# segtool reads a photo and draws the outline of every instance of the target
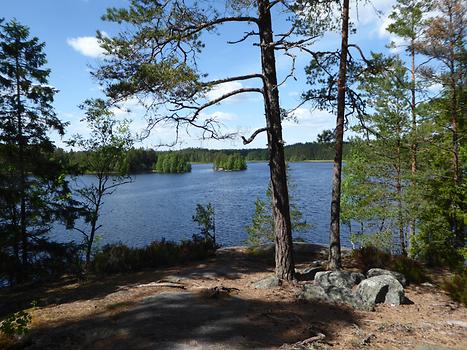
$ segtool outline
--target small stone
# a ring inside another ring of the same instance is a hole
[[[467,329],[467,322],[462,321],[458,320],[447,320],[446,322],[448,325],[461,327]]]
[[[269,289],[278,287],[282,284],[280,280],[275,276],[270,276],[253,283],[253,287],[257,289]]]

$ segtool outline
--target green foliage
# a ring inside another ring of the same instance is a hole
[[[29,330],[29,326],[32,320],[31,314],[26,310],[22,310],[8,316],[2,321],[0,323],[0,332],[4,334],[9,337],[18,336],[22,336],[26,334]]]
[[[194,222],[198,223],[201,231],[200,238],[204,239],[207,242],[212,242],[213,246],[216,246],[216,241],[215,218],[215,213],[214,208],[211,203],[208,203],[205,207],[201,204],[197,204],[195,214],[193,217]]]
[[[443,283],[442,288],[448,292],[452,299],[461,303],[467,306],[467,268],[463,267],[459,272],[454,273],[450,280]]]
[[[391,270],[399,272],[403,274],[406,278],[409,283],[420,283],[424,282],[428,280],[425,270],[421,264],[417,261],[411,258],[404,256],[397,255],[392,257],[389,267]]]
[[[48,84],[50,70],[44,67],[47,61],[44,51],[44,43],[40,43],[37,37],[30,38],[29,29],[14,20],[4,23],[0,19],[0,243],[0,252],[9,263],[15,266],[13,275],[9,275],[10,283],[16,283],[19,279],[24,280],[31,271],[31,267],[45,252],[33,252],[34,244],[46,235],[56,221],[63,221],[68,225],[72,219],[69,209],[72,202],[67,180],[63,174],[64,170],[61,163],[53,157],[54,145],[49,136],[51,132],[55,131],[63,135],[66,124],[61,122],[53,110],[53,100],[57,90]]]
[[[362,133],[361,137],[352,140],[352,150],[344,169],[342,204],[342,221],[352,229],[355,224],[360,224],[358,235],[353,236],[364,238],[379,232],[388,232],[394,234],[397,250],[405,255],[407,244],[407,236],[410,224],[414,219],[415,215],[410,204],[409,194],[411,185],[410,158],[410,110],[408,94],[408,82],[405,69],[399,59],[388,60],[387,70],[379,75],[367,74],[362,82],[362,87],[368,99],[368,106],[374,108],[374,113],[366,115],[362,120],[362,125],[352,128],[357,132]],[[389,239],[385,241],[392,243]]]
[[[426,271],[420,263],[408,257],[400,255],[392,255],[386,251],[383,251],[372,245],[368,245],[366,246],[352,251],[352,257],[358,266],[362,271],[366,271],[372,268],[380,268],[403,273],[408,283],[419,283],[427,281]]]
[[[176,152],[168,152],[170,153],[161,154],[157,155],[157,161],[154,166],[154,170],[159,173],[183,173],[191,171],[191,164],[187,161],[186,157]]]
[[[381,232],[377,232],[370,234],[364,234],[359,233],[355,234],[355,233],[351,235],[350,239],[353,244],[360,247],[374,247],[379,250],[384,252],[391,253],[393,246],[393,233],[390,231],[385,231]]]
[[[119,243],[104,246],[94,257],[89,268],[96,273],[104,274],[136,271],[147,268],[155,268],[165,266],[169,266],[208,258],[214,254],[215,248],[212,242],[196,236],[191,240],[185,240],[179,243],[162,240],[153,242],[146,247],[138,248],[132,248]]]
[[[246,226],[245,229],[248,235],[247,240],[247,244],[251,247],[257,247],[263,244],[274,242],[275,239],[274,234],[274,221],[272,215],[272,208],[271,204],[272,200],[271,187],[269,184],[266,193],[267,200],[263,200],[258,197],[255,202],[255,212],[252,218],[251,224]],[[292,233],[305,232],[309,230],[311,226],[303,218],[303,214],[293,202],[293,198],[290,196],[290,210],[292,229]],[[298,236],[293,239],[297,240]],[[293,188],[293,185],[288,187]]]
[[[96,180],[86,186],[79,186],[75,191],[78,196],[78,209],[75,215],[83,217],[89,226],[87,230],[75,227],[83,236],[86,256],[86,265],[90,262],[91,253],[96,233],[101,226],[98,222],[104,198],[114,193],[117,187],[130,182],[131,178],[125,174],[114,173],[115,169],[123,169],[122,160],[133,142],[129,130],[129,122],[116,120],[106,101],[99,99],[85,101],[81,107],[85,112],[85,118],[81,120],[86,122],[91,133],[87,140],[80,135],[75,135],[73,139],[67,142],[70,146],[77,147],[87,153],[85,169],[93,169]]]
[[[369,245],[367,246],[352,250],[352,257],[355,261],[357,265],[362,271],[366,271],[372,268],[386,268],[391,260],[391,254],[387,252],[381,250],[373,246]]]
[[[214,169],[217,171],[234,171],[247,170],[246,158],[237,153],[229,155],[223,154],[217,155],[214,161]]]

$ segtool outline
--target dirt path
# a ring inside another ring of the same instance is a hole
[[[37,299],[39,306],[33,312],[32,332],[23,340],[22,348],[31,349],[287,349],[430,349],[427,344],[445,346],[431,349],[467,349],[467,319],[466,308],[453,302],[434,285],[408,286],[405,293],[415,304],[396,307],[384,305],[378,306],[375,312],[354,311],[347,307],[297,300],[298,285],[266,290],[255,289],[251,284],[273,272],[270,260],[244,254],[241,249],[220,250],[215,258],[204,263],[162,270],[123,275],[77,283],[62,282],[32,291],[19,291],[0,296],[0,310],[7,310]],[[320,259],[322,252],[315,248],[312,253],[304,251],[300,266],[306,266],[307,261]],[[302,345],[297,343],[310,338],[318,340]]]

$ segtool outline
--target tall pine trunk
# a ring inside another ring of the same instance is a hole
[[[20,208],[20,234],[22,246],[21,257],[22,264],[21,279],[23,279],[28,261],[28,243],[26,219],[26,195],[25,191],[26,185],[26,172],[24,166],[24,140],[23,131],[22,108],[20,86],[20,63],[19,58],[17,55],[15,59],[16,91],[16,100],[18,140],[18,157],[20,177],[19,182]]]
[[[417,155],[418,147],[416,109],[416,95],[415,56],[415,40],[416,39],[412,38],[411,43],[411,103],[412,125],[411,159],[411,163],[412,185],[415,191],[417,184],[416,176],[417,172]],[[409,231],[407,241],[410,249],[410,243],[415,234],[416,226],[416,221],[413,217],[409,226]]]
[[[331,222],[330,225],[330,242],[328,268],[333,270],[342,268],[341,259],[340,228],[340,212],[341,190],[342,164],[344,127],[345,117],[345,100],[346,78],[348,47],[349,8],[349,0],[344,0],[342,12],[342,34],[338,87],[337,106],[336,135],[335,154],[332,178]]]
[[[259,19],[258,23],[260,40],[262,69],[264,79],[263,84],[267,130],[272,199],[273,216],[275,233],[275,255],[276,275],[280,280],[292,281],[294,277],[294,264],[289,201],[286,174],[286,168],[284,152],[284,142],[282,136],[282,131],[280,110],[276,68],[275,55],[273,43],[272,25],[269,0],[258,0],[258,9]]]

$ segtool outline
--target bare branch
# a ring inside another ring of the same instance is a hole
[[[257,135],[263,132],[268,130],[268,128],[266,127],[258,129],[250,136],[251,137],[247,139],[243,136],[241,137],[243,141],[244,146],[245,145],[250,143],[254,140]]]
[[[242,88],[230,92],[210,101],[199,107],[198,107],[196,111],[190,119],[191,119],[191,121],[197,120],[196,119],[203,110],[233,96],[243,93],[253,92],[257,92],[263,94],[263,90],[259,88]]]
[[[245,80],[252,79],[256,78],[263,79],[263,75],[258,73],[253,73],[255,74],[251,74],[239,76],[230,77],[222,79],[202,83],[202,85],[207,86],[216,85],[228,82]]]
[[[254,31],[249,31],[251,32],[245,32],[245,34],[241,39],[234,41],[227,41],[228,44],[236,44],[244,41],[251,36],[258,35],[259,35],[259,33]]]

